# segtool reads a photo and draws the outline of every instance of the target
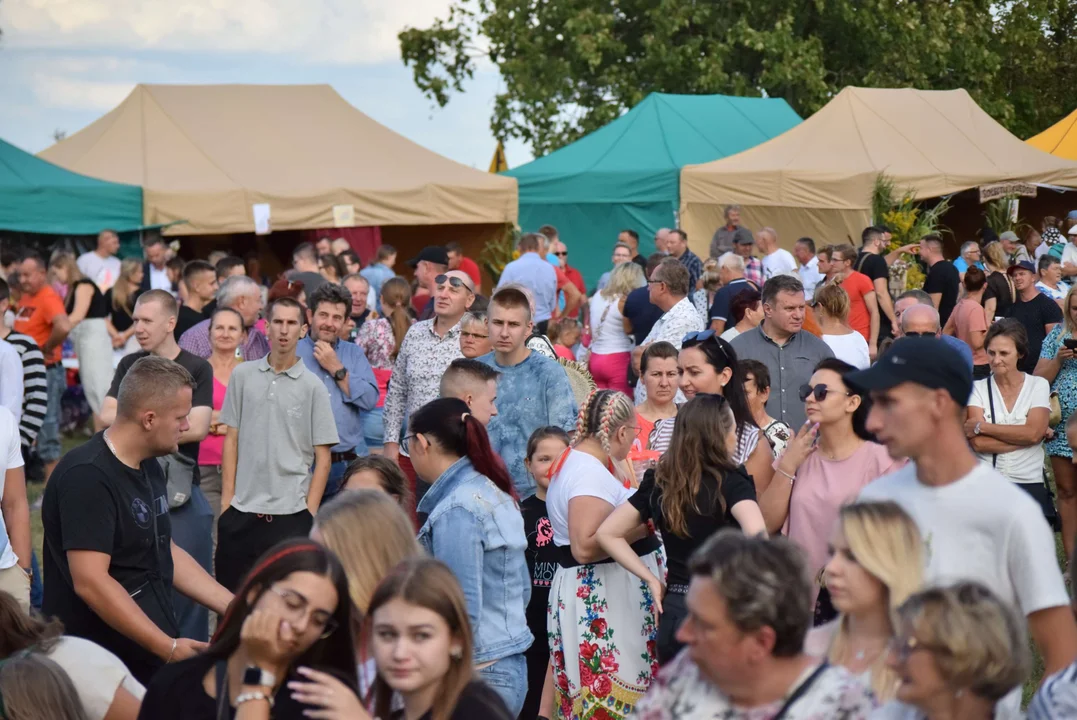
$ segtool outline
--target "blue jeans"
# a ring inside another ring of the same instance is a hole
[[[527,693],[527,667],[525,655],[521,653],[500,659],[493,664],[478,671],[480,678],[502,698],[509,710],[512,717],[517,717],[522,709]]]
[[[214,516],[213,511],[199,486],[194,485],[189,501],[178,508],[170,509],[172,536],[177,546],[184,550],[209,574],[213,575],[213,534]],[[209,627],[209,610],[173,589],[173,605],[181,637],[188,638],[203,642],[208,641]]]
[[[325,490],[322,499],[323,504],[341,491],[344,473],[350,463],[346,461],[341,461],[331,464]]]
[[[31,580],[30,599],[31,603],[31,607],[37,610],[41,610],[43,599],[43,582],[40,568],[35,549],[32,553],[31,564],[33,576]]]
[[[62,364],[58,363],[46,369],[47,393],[47,406],[44,420],[36,441],[38,455],[42,461],[47,463],[57,461],[60,457],[62,451],[60,439],[59,424],[63,394],[66,388],[66,372]]]
[[[384,444],[384,421],[383,419],[384,407],[379,407],[362,413],[361,418],[365,443],[369,449],[381,449]]]

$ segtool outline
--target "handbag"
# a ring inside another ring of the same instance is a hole
[[[1060,403],[1060,397],[1058,392],[1052,391],[1049,398],[1050,411],[1048,427],[1057,427],[1062,421],[1062,411]]]
[[[160,464],[166,480],[166,495],[170,509],[174,509],[182,506],[188,502],[192,494],[197,463],[179,452],[157,458]]]

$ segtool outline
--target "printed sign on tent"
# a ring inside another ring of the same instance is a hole
[[[271,225],[270,220],[271,212],[269,203],[259,203],[252,206],[255,232],[256,235],[267,235],[271,233]]]
[[[335,205],[333,208],[333,215],[334,227],[340,228],[347,227],[355,227],[355,210],[354,205]]]

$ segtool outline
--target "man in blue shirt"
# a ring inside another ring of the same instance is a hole
[[[497,415],[490,420],[488,431],[492,446],[505,461],[521,500],[535,494],[536,484],[524,464],[528,437],[538,428],[553,425],[571,432],[576,427],[577,406],[566,372],[558,362],[527,348],[526,341],[532,330],[530,301],[518,287],[506,287],[496,292],[490,300],[488,321],[493,352],[477,358],[500,372],[496,401]]]
[[[894,305],[899,325],[895,329],[896,337],[919,336],[936,336],[957,351],[966,362],[970,370],[974,367],[972,351],[968,344],[956,337],[942,334],[939,315],[929,297],[927,304],[917,295],[910,295],[910,291],[906,291]]]
[[[341,285],[326,283],[308,296],[310,328],[308,335],[298,342],[296,352],[308,370],[324,384],[328,392],[339,439],[339,443],[331,449],[331,465],[323,502],[339,491],[344,473],[348,464],[357,457],[368,454],[361,419],[361,412],[373,409],[377,404],[379,392],[373,372],[361,348],[353,343],[339,341],[339,335],[349,314],[351,306],[351,294]]]
[[[393,267],[397,258],[397,251],[392,245],[383,244],[378,247],[374,262],[361,270],[359,274],[367,280],[376,299],[377,309],[381,313],[380,296],[381,288],[385,281],[396,276]]]
[[[530,291],[534,300],[535,312],[533,320],[537,329],[541,334],[545,334],[547,324],[557,303],[557,277],[555,269],[545,258],[546,250],[546,237],[539,233],[526,233],[520,239],[518,245],[520,257],[506,265],[499,280],[498,288],[511,284],[519,284]]]

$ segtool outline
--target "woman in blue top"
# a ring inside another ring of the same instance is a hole
[[[453,571],[464,591],[474,635],[473,661],[480,677],[502,697],[514,716],[521,711],[527,691],[526,651],[534,639],[525,620],[531,585],[526,559],[527,540],[511,477],[499,456],[492,449],[484,426],[470,414],[467,404],[455,398],[439,398],[422,407],[412,417],[402,448],[407,450],[418,476],[433,485],[419,503],[420,543]]]

